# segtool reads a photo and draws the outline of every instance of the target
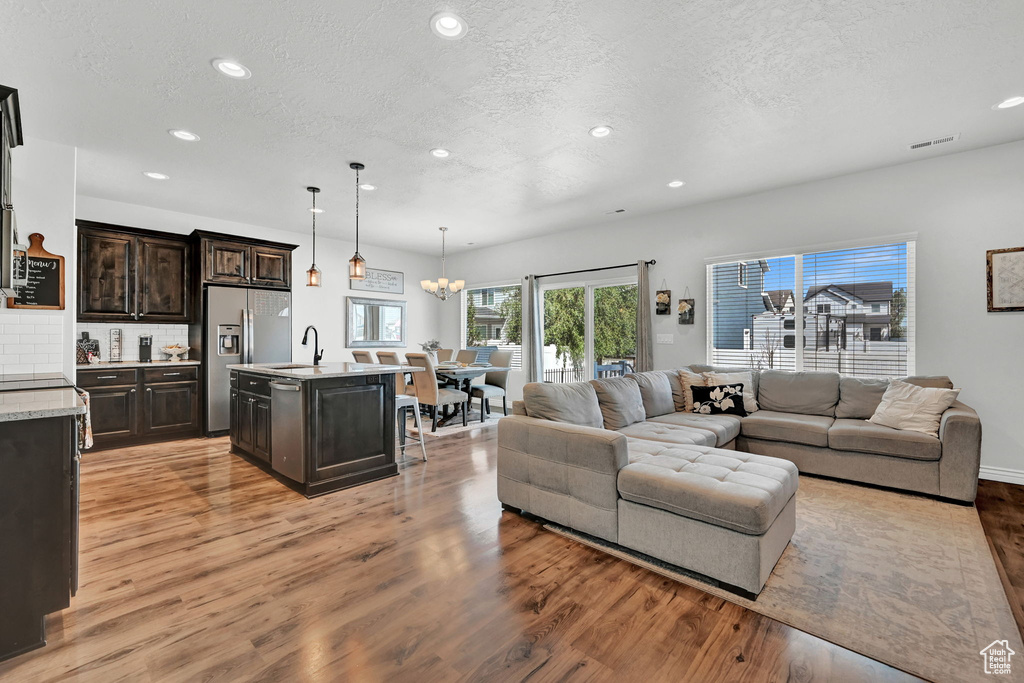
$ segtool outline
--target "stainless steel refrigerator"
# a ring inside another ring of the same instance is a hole
[[[229,398],[230,394],[230,372],[226,367],[231,364],[250,363],[287,363],[291,361],[291,292],[216,286],[207,286],[204,295],[204,365],[206,396],[206,430],[208,434],[224,432],[230,428]]]

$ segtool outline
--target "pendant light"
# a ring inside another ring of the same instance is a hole
[[[443,301],[447,300],[450,296],[465,288],[465,280],[457,280],[450,283],[446,275],[445,235],[448,229],[447,227],[440,227],[439,229],[442,233],[442,275],[436,282],[428,280],[423,280],[420,284],[424,291],[433,295]]]
[[[356,162],[352,162],[349,167],[357,172],[355,176],[356,192],[355,215],[355,252],[353,256],[349,261],[349,278],[352,280],[363,280],[366,276],[366,263],[359,251],[359,172],[365,168],[363,164]]]
[[[319,188],[310,186],[305,189],[312,194],[312,206],[310,210],[312,214],[312,265],[307,271],[307,281],[306,285],[312,287],[321,287],[321,271],[317,267],[315,262],[316,256],[316,217],[318,213],[322,213],[323,209],[316,209],[316,197],[320,190]]]

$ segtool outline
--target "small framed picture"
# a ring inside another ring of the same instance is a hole
[[[678,299],[677,313],[678,311],[678,323],[682,325],[690,325],[694,324],[694,306],[695,300],[691,298]]]
[[[671,290],[658,290],[656,293],[656,302],[655,313],[658,315],[668,315],[670,312]]]
[[[988,312],[1024,311],[1024,247],[991,250],[987,251]]]

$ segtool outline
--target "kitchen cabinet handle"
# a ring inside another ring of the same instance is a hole
[[[100,380],[111,379],[117,379],[118,375],[114,375],[112,376],[99,376],[96,378]]]
[[[183,373],[177,372],[173,372],[175,373],[164,373],[163,377],[164,376],[179,376]]]
[[[134,388],[130,390],[131,395],[136,393],[136,388],[135,390]]]
[[[146,391],[148,392],[152,392],[152,388],[147,388]]]
[[[300,391],[301,387],[299,385],[283,384],[272,382],[271,381],[270,386],[272,389],[284,391]]]
[[[256,385],[259,383],[256,381],[250,381],[249,384],[252,385]]]

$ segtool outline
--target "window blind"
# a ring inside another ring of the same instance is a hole
[[[915,240],[878,245],[810,252],[801,254],[708,265],[708,360],[713,364],[768,369],[836,371],[846,375],[888,377],[902,376],[914,373],[914,326]]]

